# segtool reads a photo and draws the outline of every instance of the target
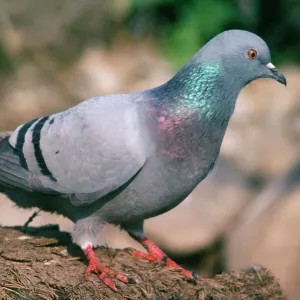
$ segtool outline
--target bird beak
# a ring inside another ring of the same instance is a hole
[[[272,63],[268,63],[266,66],[270,71],[271,75],[269,76],[274,79],[280,83],[285,85],[286,87],[287,83],[286,79],[282,73],[280,73]]]

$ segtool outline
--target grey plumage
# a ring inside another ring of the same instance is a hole
[[[53,212],[61,213],[76,223],[72,239],[85,250],[86,245],[94,244],[96,236],[102,229],[105,223],[121,224],[134,237],[143,237],[143,220],[170,210],[181,202],[212,169],[219,152],[223,137],[240,91],[245,85],[257,78],[269,77],[285,84],[285,78],[271,64],[269,49],[263,40],[254,34],[244,31],[235,30],[222,33],[208,43],[168,82],[156,88],[132,94],[99,97],[88,100],[66,111],[32,121],[17,128],[11,135],[0,142],[0,189],[20,206],[27,207],[35,206]],[[247,56],[250,49],[257,51],[257,58],[253,59]]]
[[[85,199],[82,204],[88,204],[94,201],[95,192],[99,200],[99,198],[123,184],[133,176],[145,163],[148,149],[142,149],[146,146],[136,109],[129,96],[123,95],[116,98],[109,96],[101,99],[95,98],[81,104],[67,111],[59,113],[47,118],[41,118],[30,124],[25,134],[24,142],[19,145],[19,150],[22,149],[29,170],[39,178],[41,186],[69,196],[75,205],[80,205],[81,199]],[[12,134],[9,141],[12,146],[16,147],[24,124]],[[42,154],[36,152],[37,142]],[[92,195],[87,198],[86,194]],[[36,136],[41,137],[35,140]],[[42,156],[44,161],[40,161]]]

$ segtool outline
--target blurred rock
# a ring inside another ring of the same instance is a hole
[[[222,148],[222,153],[236,163],[242,168],[250,172],[256,172],[270,176],[274,176],[286,171],[288,167],[297,159],[299,151],[299,141],[295,138],[296,132],[295,117],[292,119],[290,115],[300,111],[300,90],[299,86],[300,78],[300,70],[293,68],[280,68],[286,76],[288,84],[286,88],[271,80],[263,79],[252,82],[251,84],[242,91],[237,103],[236,109],[227,132]]]
[[[74,103],[66,90],[56,83],[49,79],[43,70],[34,65],[26,64],[19,67],[15,76],[9,79],[7,83],[2,90],[2,100],[0,103],[0,128],[3,130],[12,129],[22,123],[41,115],[54,112],[57,110],[66,108],[70,106]]]
[[[126,0],[118,1],[120,0],[100,1],[90,0],[80,1],[66,0],[62,2],[58,0],[47,1],[43,0],[39,1],[31,0],[17,0],[13,1],[7,0],[1,0],[1,6],[0,19],[1,25],[0,32],[4,32],[13,28],[21,32],[23,47],[28,48],[41,48],[47,46],[60,44],[68,38],[68,33],[72,32],[72,28],[77,30],[78,23],[81,23],[81,29],[87,33],[97,30],[101,36],[107,30],[106,26],[121,23],[126,14],[131,1]],[[99,11],[101,11],[101,17],[99,17]]]
[[[250,264],[262,264],[274,272],[279,280],[282,286],[293,299],[299,299],[300,291],[298,282],[300,278],[299,268],[300,262],[299,258],[300,244],[298,233],[300,226],[300,220],[299,216],[300,208],[300,187],[292,193],[285,196],[282,201],[270,210],[266,212],[253,222],[244,226],[236,227],[233,231],[228,233],[228,242],[226,250],[227,258],[227,264],[230,269],[241,269]]]
[[[170,66],[152,50],[150,45],[141,44],[131,47],[120,45],[113,50],[109,51],[102,49],[99,47],[87,48],[77,62],[68,69],[60,79],[67,83],[69,89],[75,92],[79,98],[84,99],[107,94],[133,92],[156,86],[168,80],[172,74]]]

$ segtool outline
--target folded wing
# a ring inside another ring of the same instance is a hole
[[[64,112],[47,117],[40,118],[19,126],[8,139],[12,149],[11,153],[0,151],[0,169],[11,162],[13,156],[13,168],[17,179],[19,171],[23,178],[25,174],[29,174],[29,189],[68,195],[74,205],[86,205],[98,200],[105,195],[121,186],[131,179],[143,166],[148,158],[151,147],[147,138],[147,130],[140,120],[136,104],[128,99],[129,95],[119,95],[92,99],[84,102]],[[0,174],[0,181],[17,187],[16,182],[10,182],[8,176],[4,181],[5,174],[3,170]]]

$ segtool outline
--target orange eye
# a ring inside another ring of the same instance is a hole
[[[252,60],[256,58],[257,56],[257,51],[254,49],[250,49],[248,52],[248,57]]]

